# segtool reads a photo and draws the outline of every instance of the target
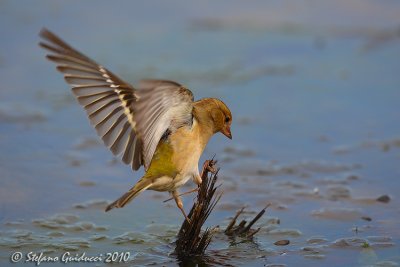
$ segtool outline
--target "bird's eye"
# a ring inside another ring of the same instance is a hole
[[[225,120],[226,124],[227,123],[230,121],[230,117],[226,117]]]

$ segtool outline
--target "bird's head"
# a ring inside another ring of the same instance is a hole
[[[214,133],[220,132],[230,139],[232,139],[231,126],[232,120],[232,116],[231,112],[224,102],[218,99],[212,98],[210,109],[210,113],[214,126]]]
[[[195,102],[194,109],[194,114],[196,118],[214,134],[220,132],[230,139],[232,139],[231,129],[232,117],[231,111],[229,109],[221,100],[214,98],[205,98]]]

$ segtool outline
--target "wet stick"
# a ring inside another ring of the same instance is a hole
[[[202,177],[202,182],[197,192],[197,198],[193,206],[188,215],[191,223],[185,220],[182,225],[179,231],[176,242],[175,253],[181,261],[193,257],[200,257],[204,255],[204,253],[210,242],[215,228],[208,228],[201,234],[201,229],[203,225],[219,200],[220,200],[222,193],[216,194],[217,187],[215,185],[218,178],[218,170],[214,169],[216,161],[212,160],[208,160],[203,164]],[[213,172],[210,176],[210,172]]]
[[[218,186],[215,185],[218,178],[218,169],[215,169],[215,165],[216,161],[212,160],[208,160],[203,164],[202,177],[202,182],[197,191],[197,198],[188,215],[190,223],[186,220],[184,220],[177,236],[176,245],[174,253],[182,263],[197,263],[211,260],[205,256],[205,251],[210,243],[213,235],[216,231],[217,227],[209,228],[202,232],[202,227],[210,214],[213,210],[223,194],[219,193],[216,193]],[[230,236],[244,236],[247,238],[252,238],[261,228],[251,229],[251,228],[264,214],[269,205],[269,204],[264,208],[247,224],[247,220],[242,220],[237,226],[236,224],[238,217],[244,212],[244,207],[239,210],[226,228],[225,233]]]
[[[225,230],[225,234],[229,236],[244,236],[248,238],[252,238],[260,229],[260,228],[255,229],[255,230],[250,228],[263,216],[270,204],[267,204],[265,208],[260,211],[250,222],[250,223],[246,225],[247,221],[246,220],[242,220],[239,224],[240,225],[236,225],[236,222],[238,218],[243,212],[245,208],[245,207],[241,208],[232,219]]]

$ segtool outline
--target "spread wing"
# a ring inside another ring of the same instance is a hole
[[[144,165],[147,168],[151,161],[160,139],[168,132],[173,133],[176,129],[185,125],[191,125],[193,118],[192,114],[193,106],[193,95],[191,91],[178,83],[172,81],[162,80],[144,80],[140,82],[139,88],[136,92],[140,100],[134,106],[135,119],[137,123],[137,132],[142,136]]]
[[[72,90],[78,101],[85,109],[91,123],[95,128],[98,134],[114,155],[121,155],[124,163],[131,164],[133,170],[137,170],[143,164],[147,171],[154,153],[161,138],[167,133],[173,132],[184,125],[192,125],[193,96],[192,92],[176,82],[161,80],[145,80],[140,83],[139,90],[135,90],[132,86],[122,80],[105,68],[76,50],[48,30],[44,29],[39,34],[46,41],[39,44],[52,53],[46,57],[57,64],[57,69],[64,74],[65,80],[72,86]]]
[[[40,36],[46,41],[39,44],[52,53],[46,57],[57,64],[57,69],[64,74],[65,79],[72,87],[72,91],[78,101],[85,109],[90,121],[105,144],[111,150],[114,155],[122,155],[123,162],[132,166],[132,169],[136,170],[143,164],[142,157],[142,142],[136,133],[133,107],[138,98],[133,87],[119,78],[111,72],[76,50],[48,30],[44,29],[40,32]]]

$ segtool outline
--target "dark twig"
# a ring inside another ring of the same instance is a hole
[[[231,236],[243,236],[248,238],[252,238],[260,229],[260,228],[254,230],[250,228],[263,216],[270,204],[268,204],[265,208],[260,211],[250,222],[246,227],[247,220],[242,220],[236,227],[236,222],[239,216],[239,215],[243,213],[245,207],[242,208],[238,211],[225,230],[225,234]]]
[[[232,227],[234,226],[239,215],[244,211],[245,207],[242,207],[236,214],[227,227],[225,231],[226,233],[231,231]]]
[[[217,227],[207,228],[202,232],[202,227],[210,214],[213,210],[223,194],[215,192],[220,187],[215,185],[218,178],[218,173],[219,169],[215,169],[215,161],[213,156],[213,160],[208,160],[204,163],[201,175],[202,182],[197,192],[197,198],[188,215],[190,222],[184,220],[177,236],[176,244],[174,253],[177,257],[180,263],[184,265],[188,263],[192,264],[209,263],[217,263],[217,261],[206,256],[205,252]],[[258,213],[247,225],[247,220],[242,220],[237,226],[236,224],[239,217],[243,212],[245,208],[241,208],[236,214],[227,227],[225,231],[226,235],[235,237],[240,236],[247,238],[252,238],[261,228],[251,229],[253,226],[264,214],[269,205],[269,203],[265,208]]]
[[[217,188],[215,184],[218,178],[218,170],[217,170],[209,176],[209,172],[214,171],[215,163],[217,161],[212,160],[208,160],[203,164],[202,177],[202,182],[197,193],[197,198],[193,206],[188,215],[191,223],[188,223],[185,219],[179,231],[176,242],[175,253],[181,261],[189,258],[203,255],[211,240],[213,233],[216,228],[208,228],[201,234],[201,229],[206,220],[217,203],[220,200],[222,193],[215,194]]]

